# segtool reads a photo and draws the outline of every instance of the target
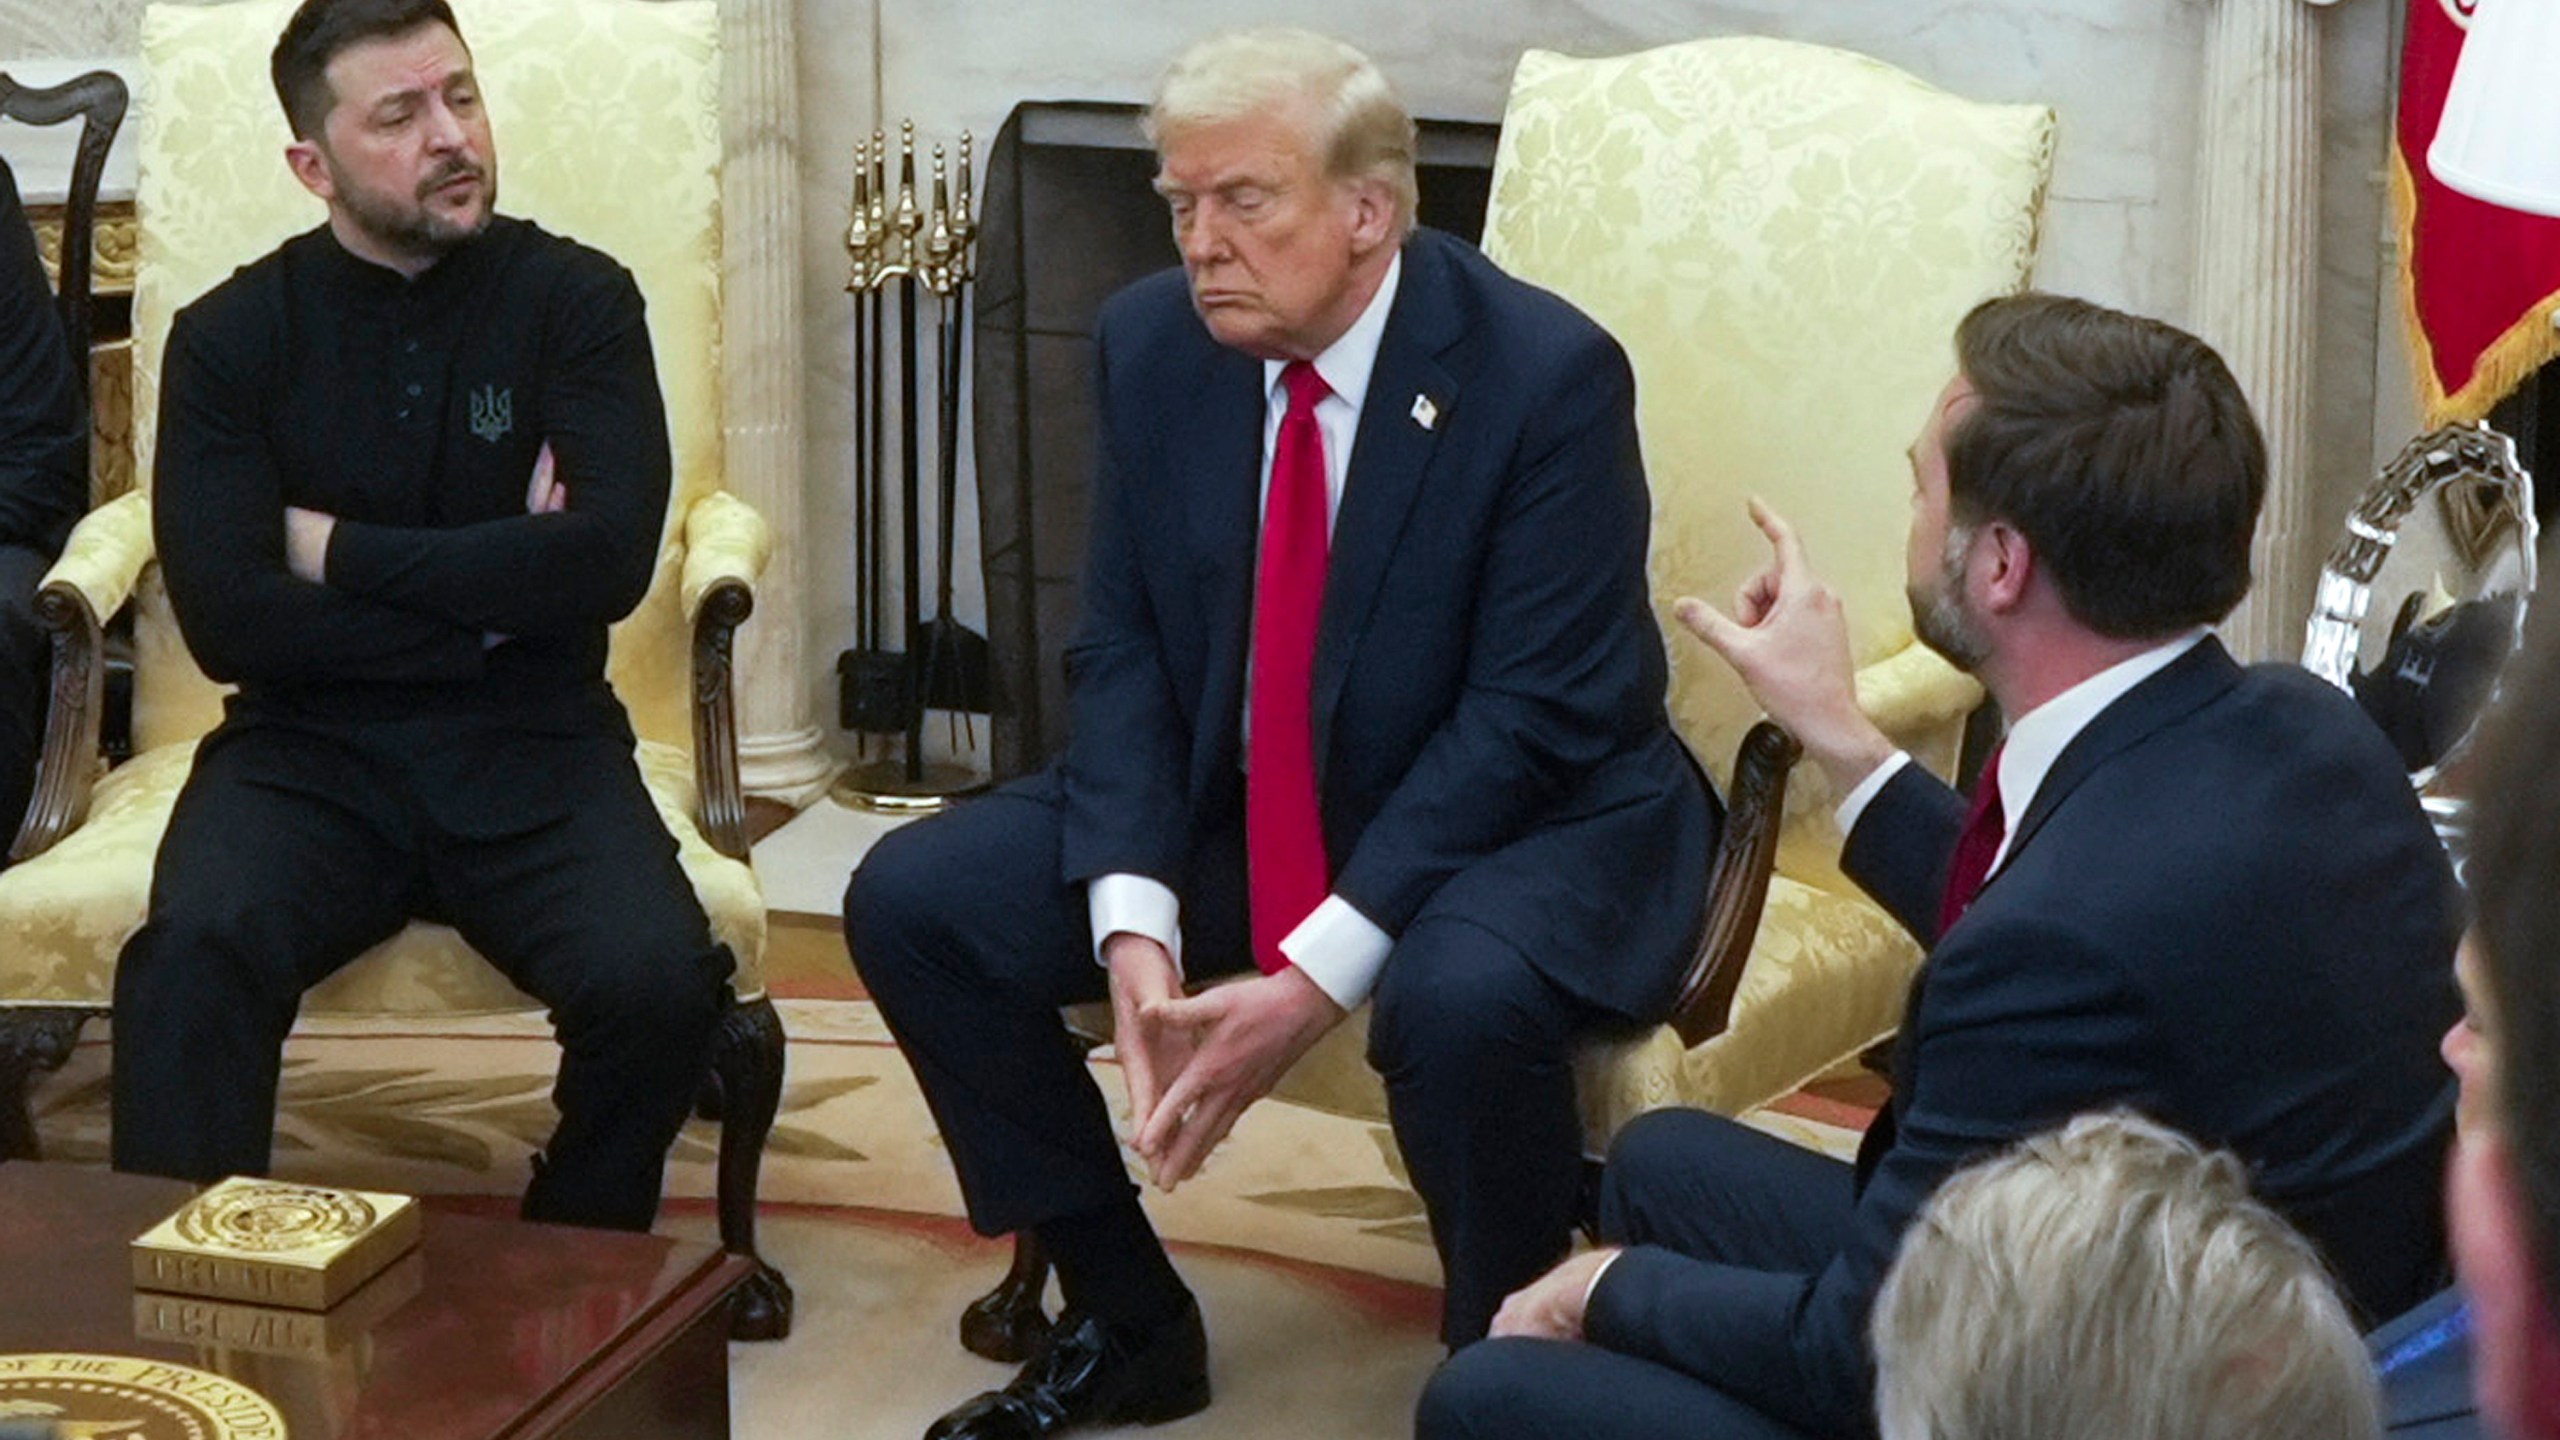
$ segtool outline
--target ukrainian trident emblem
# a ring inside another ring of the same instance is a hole
[[[473,434],[485,441],[494,444],[512,430],[512,390],[490,385],[485,385],[470,395],[470,427]]]

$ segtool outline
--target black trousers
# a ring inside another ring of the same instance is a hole
[[[553,1094],[561,1117],[524,1200],[528,1219],[645,1230],[657,1214],[665,1155],[703,1079],[733,960],[716,942],[622,737],[606,734],[509,737],[504,743],[523,763],[504,834],[457,833],[455,788],[471,783],[451,765],[414,770],[385,747],[290,727],[225,724],[201,748],[159,851],[147,923],[126,945],[116,975],[112,1159],[118,1168],[200,1181],[268,1168],[282,1045],[305,990],[414,918],[442,921],[550,1011],[563,1051]]]
[[[35,592],[53,560],[32,546],[0,542],[0,827],[14,837],[27,809],[42,743],[49,695],[50,638],[35,616]]]
[[[975,1229],[997,1235],[1121,1203],[1132,1189],[1105,1104],[1059,1021],[1060,1006],[1104,998],[1108,976],[1095,960],[1085,890],[1060,881],[1061,805],[1053,789],[1039,777],[886,836],[852,877],[846,897],[847,940],[857,968],[909,1060],[946,1141]],[[1580,1039],[1628,1025],[1556,988],[1510,942],[1458,915],[1427,907],[1398,938],[1374,995],[1368,1060],[1385,1081],[1393,1130],[1426,1209],[1448,1281],[1442,1334],[1454,1346],[1482,1336],[1501,1300],[1567,1253],[1580,1185],[1581,1139],[1570,1062]],[[1242,841],[1230,835],[1206,844],[1182,893],[1186,978],[1193,984],[1249,969]]]
[[[1653,1244],[1704,1260],[1771,1271],[1810,1273],[1821,1269],[1847,1240],[1854,1201],[1852,1167],[1698,1110],[1664,1110],[1645,1115],[1626,1127],[1612,1147],[1603,1184],[1601,1233],[1609,1244]],[[1726,1395],[1694,1375],[1588,1344],[1512,1338],[1486,1341],[1455,1354],[1435,1375],[1418,1403],[1417,1434],[1423,1440],[1547,1440],[1567,1434],[1581,1440],[1803,1440],[1804,1433]]]

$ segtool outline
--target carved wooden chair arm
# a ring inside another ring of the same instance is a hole
[[[62,557],[48,573],[36,599],[36,616],[51,634],[51,690],[44,740],[28,810],[9,849],[10,860],[21,860],[43,853],[86,818],[91,788],[101,763],[99,744],[103,708],[104,622],[124,605],[153,552],[148,497],[136,491],[100,507],[81,520],[66,543]]]
[[[51,632],[51,687],[44,739],[29,805],[8,853],[12,861],[28,859],[47,850],[86,818],[92,786],[101,762],[99,743],[103,702],[104,648],[103,623],[78,588],[50,582],[37,595],[38,620]]]
[[[706,839],[721,853],[743,861],[748,845],[734,710],[734,632],[754,610],[753,585],[771,552],[770,527],[751,506],[724,491],[702,496],[687,512],[684,529],[686,551],[681,580],[683,606],[692,623],[692,707],[699,822]]]
[[[1684,1047],[1694,1047],[1723,1032],[1729,1024],[1733,1002],[1756,937],[1774,863],[1789,772],[1802,753],[1798,741],[1775,722],[1763,719],[1752,727],[1739,746],[1722,835],[1710,871],[1706,917],[1698,947],[1684,978],[1671,1022]]]
[[[744,861],[748,853],[743,791],[740,778],[733,696],[733,643],[735,628],[753,612],[753,593],[744,582],[732,579],[720,582],[707,593],[695,616],[692,641],[693,727],[700,827],[709,843],[723,854]]]

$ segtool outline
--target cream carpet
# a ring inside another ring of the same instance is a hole
[[[733,1347],[734,1432],[747,1440],[917,1436],[936,1414],[1009,1372],[960,1351],[953,1332],[959,1310],[1005,1270],[1009,1248],[971,1235],[929,1115],[873,1008],[861,1000],[779,1001],[790,1047],[783,1106],[764,1164],[762,1246],[798,1292],[798,1324],[787,1342]],[[1385,1126],[1272,1102],[1251,1110],[1196,1180],[1149,1204],[1208,1315],[1217,1403],[1197,1419],[1145,1432],[1166,1437],[1405,1436],[1420,1384],[1436,1362],[1437,1262]],[[280,1175],[425,1194],[510,1195],[522,1187],[528,1153],[554,1122],[547,1095],[555,1052],[539,1016],[433,1024],[306,1020],[287,1047],[275,1158]],[[71,1063],[37,1089],[35,1108],[47,1159],[104,1163],[111,1033],[94,1024]],[[671,1158],[666,1231],[711,1240],[714,1128],[692,1126]],[[1833,1153],[1846,1153],[1855,1135],[1791,1115],[1763,1114],[1753,1122]],[[1106,1059],[1094,1069],[1118,1104],[1118,1071]]]

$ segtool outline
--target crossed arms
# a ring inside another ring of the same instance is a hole
[[[636,606],[650,579],[670,484],[665,421],[637,289],[621,282],[552,317],[566,334],[541,381],[547,455],[557,458],[551,487],[528,483],[528,513],[449,527],[385,525],[355,521],[288,503],[300,489],[282,473],[263,427],[257,364],[222,352],[191,310],[173,328],[165,373],[154,519],[158,549],[181,628],[200,665],[217,681],[295,685],[334,681],[451,683],[478,677],[488,637],[538,635],[610,623]]]

